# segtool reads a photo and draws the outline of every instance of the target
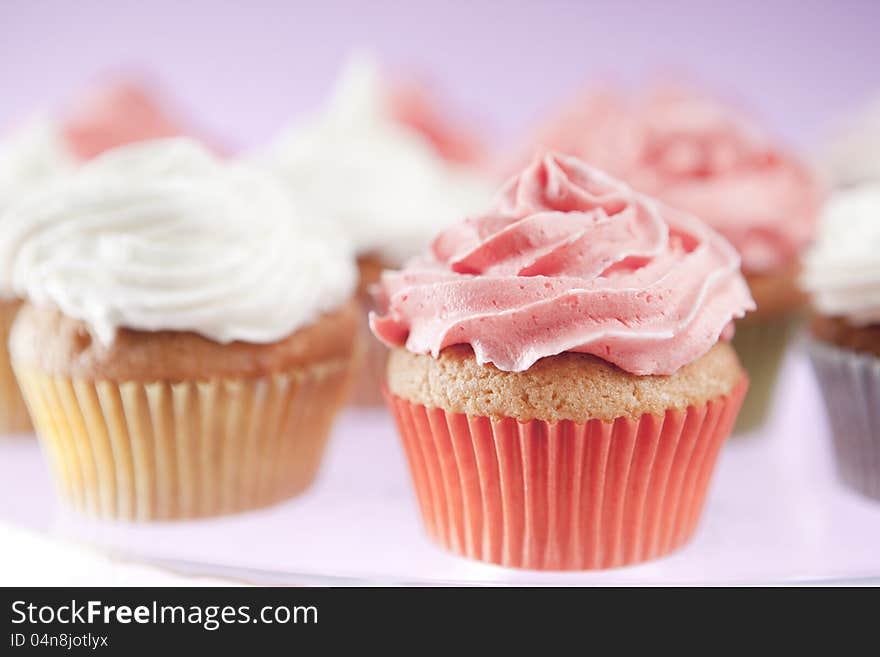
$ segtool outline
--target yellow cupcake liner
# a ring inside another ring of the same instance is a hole
[[[14,367],[61,499],[80,512],[97,517],[135,521],[187,519],[239,512],[267,506],[298,494],[309,486],[317,472],[334,418],[347,393],[351,370],[348,361],[336,361],[262,378],[150,383],[76,380],[26,367]]]
[[[21,304],[18,300],[1,300],[0,305],[0,434],[29,433],[33,430],[27,407],[23,398],[14,374],[8,349],[8,343],[11,327]]]

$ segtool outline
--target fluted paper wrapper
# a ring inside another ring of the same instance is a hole
[[[549,570],[583,570],[623,566],[659,557],[683,545],[695,531],[719,450],[732,427],[748,384],[745,379],[729,395],[685,411],[668,411],[664,416],[644,415],[638,420],[622,417],[612,421],[520,422],[514,419],[467,416],[412,403],[385,392],[402,438],[427,534],[441,545],[465,557],[510,567]]]
[[[831,429],[837,471],[840,478],[849,487],[873,499],[880,500],[880,358],[873,355],[854,352],[812,339],[808,342],[808,349],[823,396]]]
[[[9,334],[21,302],[9,300],[0,300],[0,434],[29,433],[33,430],[27,408],[14,374],[8,349]]]
[[[333,418],[347,394],[349,363],[335,362],[264,378],[171,383],[148,383],[74,380],[19,366],[15,369],[61,499],[81,512],[102,518],[140,521],[184,519],[238,512],[266,506],[298,494],[310,484],[318,469]]]
[[[747,433],[760,428],[768,419],[782,361],[788,345],[803,320],[799,313],[764,319],[747,318],[736,322],[732,344],[750,380],[749,389],[734,429],[734,433]]]

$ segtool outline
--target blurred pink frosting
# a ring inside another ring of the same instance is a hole
[[[67,143],[76,157],[82,160],[90,159],[110,149],[131,143],[161,138],[180,136],[185,132],[181,124],[165,111],[157,98],[144,87],[132,82],[125,81],[98,88],[88,93],[68,111],[63,118],[62,127]]]
[[[485,147],[473,132],[469,132],[459,124],[449,118],[446,112],[440,108],[436,96],[425,85],[416,83],[412,80],[395,80],[390,83],[389,100],[392,115],[399,122],[418,132],[429,141],[441,157],[452,162],[471,165],[483,165],[485,160]]]
[[[771,271],[789,265],[812,240],[823,195],[816,177],[798,160],[774,147],[764,135],[729,108],[711,99],[677,89],[659,91],[638,102],[629,101],[624,95],[610,88],[581,96],[544,125],[534,140],[533,153],[553,150],[573,154],[674,207],[691,212],[711,224],[739,250],[746,273]]]
[[[438,355],[446,345],[471,344],[477,360],[507,371],[524,371],[540,358],[570,351],[594,354],[636,375],[670,374],[708,351],[722,337],[729,337],[731,320],[754,308],[735,250],[720,236],[692,216],[668,209],[571,156],[547,154],[505,185],[492,211],[450,228],[437,237],[428,254],[399,271],[384,273],[377,295],[384,314],[370,316],[373,333],[388,345],[403,345],[413,353]]]

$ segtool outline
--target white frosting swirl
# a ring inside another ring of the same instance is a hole
[[[880,223],[880,183],[839,191],[831,197],[822,215],[819,236],[812,250],[807,255],[804,263],[803,286],[811,293],[815,308],[825,316],[843,316],[856,325],[880,323]]]
[[[377,68],[369,59],[356,58],[349,63],[323,113],[288,129],[268,151],[259,156],[284,182],[296,199],[307,203],[343,229],[353,241],[358,254],[376,253],[388,264],[398,264],[427,247],[433,235],[443,228],[488,205],[493,191],[492,185],[471,169],[445,161],[423,135],[395,119],[388,106],[388,97]]]
[[[43,115],[29,119],[9,134],[5,135],[0,145],[0,212],[12,205],[22,197],[72,171],[76,164],[74,156],[68,147],[59,127]]]
[[[170,139],[118,148],[84,165],[76,174],[38,195],[31,196],[0,218],[0,283],[39,304],[55,304],[64,314],[87,322],[101,342],[111,343],[118,328],[194,331],[221,343],[238,340],[255,343],[275,342],[345,302],[353,293],[357,274],[351,252],[313,234],[288,197],[271,176],[247,166],[220,161],[195,142],[185,139]]]

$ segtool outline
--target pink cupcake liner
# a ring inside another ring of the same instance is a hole
[[[385,391],[386,400],[393,414],[403,442],[421,512],[428,533],[438,544],[462,556],[511,567],[548,570],[587,570],[629,565],[664,555],[686,543],[697,526],[719,450],[730,432],[748,386],[745,376],[730,394],[684,411],[669,410],[664,416],[645,414],[637,421],[623,416],[612,421],[562,421],[555,423],[464,415],[409,402]]]

